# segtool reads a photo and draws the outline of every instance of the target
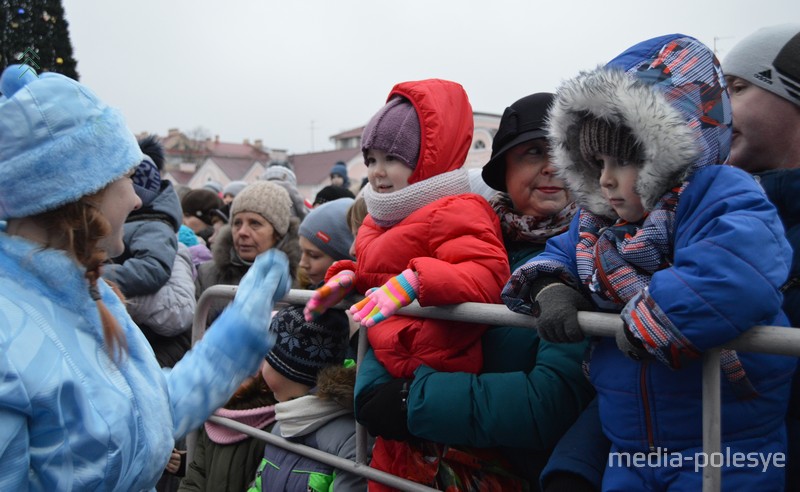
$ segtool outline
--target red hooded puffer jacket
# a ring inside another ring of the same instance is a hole
[[[408,268],[416,272],[420,280],[419,303],[425,307],[466,302],[499,303],[501,290],[510,274],[497,216],[483,197],[470,193],[442,198],[413,212],[399,223],[387,229],[381,228],[368,216],[359,230],[356,242],[356,289],[362,293],[372,287],[378,287]],[[421,363],[442,371],[479,372],[482,366],[481,337],[487,326],[466,323],[395,315],[368,330],[369,340],[377,358],[394,377],[413,377],[413,372]],[[408,181],[412,184],[460,168],[463,164],[472,141],[473,115],[466,93],[458,83],[435,79],[416,82],[407,82],[395,85],[388,98],[400,95],[410,100],[417,111],[421,128],[420,160]],[[342,261],[334,264],[328,273],[328,278],[341,270],[355,268],[352,262]]]

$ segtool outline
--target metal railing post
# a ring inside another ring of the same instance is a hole
[[[721,389],[720,366],[720,348],[713,348],[704,352],[702,360],[702,389],[703,451],[706,458],[706,465],[703,469],[703,492],[719,492],[721,487],[721,467],[714,466],[712,457],[717,453],[721,453]]]
[[[212,415],[209,420],[226,426],[256,438],[313,460],[326,464],[335,468],[357,474],[371,480],[379,482],[404,491],[417,492],[429,492],[439,490],[374,469],[363,463],[359,463],[324,452],[312,447],[292,442],[267,432],[259,430],[233,420]]]
[[[771,326],[755,326],[721,347],[708,350],[703,355],[702,377],[703,448],[708,464],[703,470],[703,492],[719,491],[721,487],[721,468],[712,466],[712,455],[721,453],[721,399],[720,352],[722,348],[754,352],[800,357],[800,329]],[[356,424],[357,449],[355,462],[294,443],[228,419],[213,416],[209,419],[302,455],[360,475],[402,490],[417,491],[429,491],[434,489],[370,468],[366,465],[367,457],[367,434],[363,426]],[[535,320],[531,317],[511,312],[503,305],[472,303],[434,307],[422,307],[416,302],[398,311],[404,315],[504,326],[512,326],[535,329]],[[236,286],[217,285],[206,290],[198,301],[192,331],[192,344],[196,343],[204,333],[211,301],[216,298],[232,299],[236,291]],[[624,326],[618,314],[578,312],[578,320],[585,335],[611,337]],[[280,303],[301,305],[307,303],[314,291],[292,290]],[[367,349],[366,329],[360,328],[359,333],[358,361],[362,360]],[[191,462],[191,455],[196,439],[195,431],[187,435],[187,462]],[[354,301],[350,298],[336,305],[340,309],[347,309]]]
[[[356,421],[356,462],[362,464],[366,464],[368,460],[367,461],[368,434],[365,427]],[[362,326],[358,331],[358,337],[357,360],[359,364],[363,359],[366,353],[368,347],[367,328]]]

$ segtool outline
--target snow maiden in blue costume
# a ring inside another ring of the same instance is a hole
[[[88,88],[62,75],[48,72],[38,76],[28,66],[10,65],[0,78],[0,343],[0,491],[32,491],[78,490],[139,491],[153,488],[166,466],[175,440],[201,425],[215,409],[222,405],[245,378],[253,374],[272,345],[266,329],[274,300],[282,298],[291,286],[285,254],[273,250],[258,257],[242,281],[232,304],[217,320],[203,338],[170,372],[162,371],[147,340],[129,316],[121,300],[100,276],[102,261],[123,251],[123,226],[128,213],[140,206],[130,177],[143,155],[118,111],[105,105]]]
[[[780,289],[788,274],[792,255],[777,213],[751,175],[724,164],[730,150],[731,110],[718,62],[709,49],[691,37],[671,35],[640,42],[604,66],[563,83],[548,119],[555,164],[582,209],[567,232],[549,240],[545,252],[514,272],[502,296],[513,311],[536,315],[540,336],[557,342],[582,338],[577,325],[577,310],[618,311],[626,326],[616,339],[595,340],[586,368],[597,391],[603,431],[612,442],[612,452],[637,453],[661,452],[685,457],[657,467],[635,467],[608,463],[603,482],[603,490],[700,490],[703,473],[695,469],[695,453],[702,452],[701,353],[725,343],[755,325],[786,325]],[[786,451],[784,421],[791,377],[797,364],[796,358],[724,350],[722,354],[722,453],[778,453]],[[741,490],[782,490],[784,469],[773,461],[768,468],[725,464],[722,471],[724,488]],[[606,179],[613,167],[635,173],[625,196],[622,183]],[[631,214],[625,207],[638,200],[640,213]]]

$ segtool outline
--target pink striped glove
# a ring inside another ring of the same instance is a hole
[[[303,311],[306,321],[311,321],[317,318],[321,315],[328,309],[338,303],[348,295],[354,287],[355,273],[350,270],[343,270],[334,276],[320,288],[316,289],[314,293],[307,303]]]
[[[410,304],[417,296],[419,288],[419,281],[416,273],[407,268],[399,275],[391,279],[381,287],[368,292],[365,298],[350,308],[354,321],[359,322],[364,326],[369,328],[391,316],[401,308]]]

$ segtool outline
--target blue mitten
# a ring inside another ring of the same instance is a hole
[[[263,327],[265,334],[267,333],[274,305],[288,293],[291,287],[291,281],[287,256],[279,250],[273,248],[258,256],[242,279],[230,308],[238,310],[239,314],[249,323],[254,326]]]

